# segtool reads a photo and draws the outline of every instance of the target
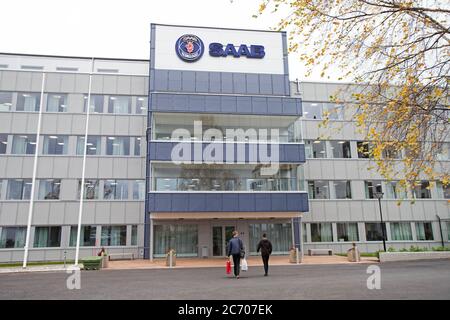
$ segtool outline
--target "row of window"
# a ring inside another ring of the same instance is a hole
[[[305,140],[305,154],[306,158],[314,159],[315,158],[352,158],[351,145],[351,141],[345,140],[333,140],[329,141],[321,140]],[[372,157],[370,152],[371,148],[371,144],[366,141],[356,141],[357,159],[368,159]],[[399,160],[403,158],[402,151],[397,149],[387,147],[383,151],[382,155],[384,159]],[[443,143],[442,149],[441,153],[436,155],[437,160],[450,160],[450,143]]]
[[[148,99],[146,96],[110,95],[102,95],[92,94],[90,97],[90,112],[97,113],[124,114],[142,114],[146,115],[147,111]],[[0,111],[16,111],[39,112],[41,101],[41,92],[18,92],[0,91]],[[68,94],[60,93],[45,93],[44,98],[45,112],[70,112],[70,102]],[[83,113],[87,111],[88,95],[83,95],[84,103]]]
[[[413,185],[410,191],[410,195],[401,187],[399,181],[364,180],[365,196],[366,199],[376,199],[379,194],[383,193],[382,197],[389,199],[406,199],[409,197],[416,199],[432,199],[431,186],[429,181],[416,181]],[[307,180],[309,199],[352,199],[352,184],[350,180]],[[450,199],[450,185],[445,185],[440,182],[436,182],[437,198],[442,199]]]
[[[85,179],[84,195],[84,199],[91,200],[145,200],[145,180],[97,180]],[[3,199],[1,192],[2,188],[2,182],[7,183],[5,200],[30,200],[32,181],[31,179],[9,179],[7,180],[0,180],[0,199]],[[60,200],[61,179],[40,179],[37,180],[38,200]],[[77,198],[80,199],[81,185],[81,180],[79,180],[78,185]],[[104,191],[100,194],[100,190]]]
[[[336,223],[336,233],[333,232],[333,223],[313,223],[303,224],[303,238],[304,242],[316,242],[344,242],[361,241],[357,222],[351,223]],[[430,241],[434,240],[433,228],[431,222],[389,222],[384,225],[384,233],[387,241]],[[380,223],[364,223],[366,241],[383,241],[383,225]],[[450,222],[447,223],[448,240],[450,241]],[[386,226],[390,227],[390,234],[387,233]],[[415,237],[413,237],[413,225],[415,230]],[[308,234],[307,224],[309,228],[310,233]]]
[[[86,155],[107,155],[128,156],[132,155],[137,156],[141,156],[141,137],[117,136],[88,136],[86,147]],[[0,154],[34,154],[36,149],[36,135],[14,135],[0,134]],[[64,155],[71,154],[68,147],[69,135],[43,135],[43,143],[42,154],[49,155]],[[75,153],[78,155],[83,155],[85,145],[84,136],[76,136],[77,140]],[[102,152],[102,145],[107,147]],[[7,148],[9,143],[12,144],[10,149]]]
[[[80,246],[127,246],[127,225],[118,225],[98,226],[94,225],[92,226],[82,226],[80,234]],[[34,235],[33,248],[41,248],[62,247],[62,241],[61,236],[62,226],[47,226],[43,227],[34,227]],[[25,244],[26,231],[26,227],[2,227],[0,235],[0,248],[23,248]],[[78,226],[70,226],[69,247],[76,247]],[[131,239],[130,246],[137,246],[137,225],[131,225]],[[97,229],[100,229],[100,239],[97,239]]]

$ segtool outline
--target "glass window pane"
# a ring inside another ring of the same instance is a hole
[[[39,111],[40,103],[40,93],[20,93],[19,91],[17,99],[16,111],[24,111],[35,112]]]
[[[370,180],[368,181],[364,181],[365,185],[365,191],[366,199],[375,199],[375,192],[380,193],[382,192],[382,187],[381,180]]]
[[[124,200],[128,199],[128,180],[105,180],[104,185],[104,194],[103,199],[116,200]]]
[[[131,233],[132,231],[131,236],[131,245],[133,246],[137,245],[137,225],[133,225],[132,228]]]
[[[305,143],[305,148],[306,158],[326,158],[326,154],[325,141],[315,140],[306,140]]]
[[[1,229],[0,240],[0,248],[23,248],[25,244],[26,231],[26,227],[2,227]]]
[[[411,226],[412,225],[408,222],[392,222],[390,223],[391,235],[391,239],[394,241],[402,241],[413,240]]]
[[[366,233],[366,240],[369,241],[382,241],[383,239],[383,229],[386,231],[385,226],[385,224],[383,224],[383,228],[382,229],[382,224],[380,223],[365,223]]]
[[[28,200],[30,199],[32,180],[30,179],[9,179],[8,181],[7,192],[7,200]]]
[[[58,155],[67,154],[68,146],[68,136],[58,135],[59,136],[54,135],[50,135],[48,136],[44,136],[44,143],[43,154]]]
[[[85,180],[84,195],[84,199],[91,200],[95,200],[99,198],[98,196],[99,190],[99,180]],[[78,194],[78,199],[80,198],[81,184],[81,180],[79,180],[78,185],[78,191],[77,196]]]
[[[108,109],[108,113],[121,114],[127,114],[131,113],[131,97],[127,96],[110,96],[109,99]]]
[[[322,119],[322,105],[324,104],[317,102],[302,102],[303,114],[306,119]]]
[[[141,137],[135,137],[134,140],[134,155],[136,156],[140,156],[141,154]]]
[[[330,141],[330,147],[332,151],[332,154],[333,158],[351,158],[350,146],[350,142],[348,141]]]
[[[57,93],[59,94],[48,94],[47,97],[47,112],[67,112],[67,95],[65,94],[61,94]]]
[[[126,155],[126,156],[130,155],[130,137],[118,137],[108,136],[107,139],[107,149],[106,151],[107,155]]]
[[[344,107],[345,106],[332,103],[323,103],[323,113],[325,116],[326,114],[329,119],[334,120],[342,120],[344,117]]]
[[[372,157],[370,154],[370,146],[369,142],[365,141],[357,141],[357,146],[358,158],[367,159]]]
[[[198,256],[198,234],[197,225],[185,224],[187,225],[155,225],[154,230],[154,252],[156,257],[163,257],[171,249],[175,250],[178,256]]]
[[[331,223],[312,223],[310,224],[311,228],[311,238],[312,242],[332,242],[333,240],[332,225]]]
[[[90,113],[103,113],[104,96],[102,95],[92,95],[91,93],[90,100]],[[87,110],[86,108],[88,99],[88,95],[85,95],[84,98],[84,108],[83,112],[86,112]]]
[[[2,91],[1,93],[0,91],[0,111],[11,111],[12,101],[12,92],[6,92]]]
[[[431,194],[430,185],[429,181],[418,181],[414,183],[412,189],[413,197],[417,199],[420,199],[431,198]]]
[[[36,141],[36,135],[14,135],[13,137],[12,154],[33,154],[35,153]]]
[[[431,223],[429,222],[416,222],[415,226],[416,228],[416,236],[418,241],[429,241],[434,240],[433,232]]]
[[[86,148],[87,152],[87,155],[100,155],[101,153],[101,137],[99,136],[88,136]],[[84,142],[84,136],[78,136],[77,139],[77,155],[83,155],[83,151],[85,147]]]
[[[40,180],[39,183],[39,190],[38,199],[41,200],[55,200],[59,199],[60,191],[61,180],[59,179],[50,179],[48,180]]]
[[[406,199],[407,195],[406,196],[406,191],[405,189],[401,187],[400,183],[397,181],[387,181],[386,184],[386,194],[388,199]]]
[[[338,241],[359,241],[358,223],[337,223],[337,233]]]
[[[330,198],[329,193],[329,182],[327,181],[316,180],[314,181],[308,181],[308,190],[310,199],[328,199]]]
[[[126,244],[126,226],[102,226],[101,237],[101,245],[104,246],[125,246]]]
[[[40,248],[45,247],[60,247],[61,237],[61,227],[35,227],[34,247]]]
[[[145,200],[145,181],[143,180],[135,180],[137,181],[133,181],[133,200]]]
[[[352,198],[351,189],[351,182],[349,181],[333,181],[335,192],[336,199],[350,199]]]
[[[147,97],[137,97],[136,108],[136,114],[145,114],[147,113],[148,99]]]
[[[0,154],[6,154],[7,147],[8,141],[8,135],[6,134],[0,134]]]
[[[82,226],[80,234],[80,246],[96,246],[96,235],[97,227],[95,226]],[[77,238],[78,227],[76,226],[72,226],[71,225],[69,246],[71,247],[75,247],[76,246]]]

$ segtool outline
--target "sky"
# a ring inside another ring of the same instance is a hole
[[[190,25],[216,27],[268,30],[276,25],[277,21],[275,16],[268,14],[263,15],[256,19],[252,17],[258,9],[261,0],[129,0],[125,1],[115,0],[1,0],[0,39],[0,52],[98,57],[127,58],[148,59],[149,53],[150,23]],[[296,55],[291,54],[289,58],[290,79],[312,80],[322,80],[315,72],[308,78],[304,77],[305,70]]]

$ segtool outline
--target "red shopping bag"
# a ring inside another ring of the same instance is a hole
[[[231,273],[231,262],[228,260],[226,263],[226,273],[229,274]]]

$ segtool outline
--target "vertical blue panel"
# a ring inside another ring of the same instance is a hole
[[[273,91],[272,88],[272,80],[271,75],[264,74],[260,74],[259,77],[260,94],[264,94],[271,95]]]
[[[169,79],[168,87],[168,91],[177,92],[181,91],[182,88],[181,83],[181,71],[170,70],[169,73],[168,77]]]
[[[221,91],[221,77],[220,73],[216,72],[211,72],[209,75],[209,92],[212,93],[220,93]]]
[[[207,211],[206,197],[206,193],[189,193],[189,211],[193,212],[197,211],[202,212]]]
[[[252,113],[252,102],[251,97],[243,97],[239,96],[238,98],[237,96],[237,113],[248,113],[246,114]]]
[[[287,210],[286,199],[286,194],[284,193],[279,193],[281,194],[275,193],[273,194],[272,195],[272,211],[285,211]]]
[[[246,80],[247,94],[259,94],[259,78],[257,74],[246,74]]]
[[[220,96],[209,95],[205,97],[205,112],[213,113],[220,112],[221,108],[221,101]]]
[[[241,73],[233,73],[233,85],[234,93],[240,94],[244,94],[247,92],[246,89],[246,78],[245,74]]]
[[[209,90],[209,73],[207,72],[202,72],[198,71],[200,72],[195,72],[196,90],[197,93],[207,93]]]
[[[185,92],[195,92],[195,72],[191,71],[183,71],[182,74],[182,91]]]
[[[265,114],[268,112],[267,99],[268,98],[260,97],[252,97],[252,112],[254,113]]]
[[[230,96],[222,96],[221,99],[221,111],[224,113],[236,113],[236,97]]]
[[[212,211],[210,212],[221,211],[222,209],[222,194],[218,193],[212,193],[207,195],[206,206],[206,211]]]
[[[172,210],[171,205],[171,194],[156,194],[156,196],[154,200],[155,204],[154,208],[155,212],[167,212]]]
[[[238,211],[239,209],[239,202],[238,204],[239,199],[237,194],[229,193],[231,194],[223,193],[222,198],[222,210],[225,212],[229,212]]]
[[[155,90],[160,91],[167,91],[168,89],[168,71],[166,70],[156,70],[154,71],[155,79],[154,77],[155,83]]]
[[[282,102],[282,98],[278,98],[271,97],[267,98],[268,108],[267,113],[270,114],[282,114],[283,112]]]
[[[172,98],[173,110],[188,110],[189,98],[189,96],[187,95],[172,95]]]
[[[297,108],[296,99],[287,98],[283,98],[283,108],[282,112],[285,113],[289,113],[293,114],[297,112]]]
[[[221,93],[230,94],[234,93],[233,92],[233,82],[232,73],[221,73]]]
[[[272,207],[271,202],[271,197],[270,197],[266,194],[261,194],[255,193],[255,211],[258,212],[262,212],[267,211]]]
[[[192,112],[204,112],[205,110],[205,97],[203,96],[190,95],[189,98],[189,111]]]
[[[285,85],[284,80],[284,76],[282,75],[273,75],[271,76],[272,78],[273,94],[276,95],[286,95]]]
[[[253,194],[245,193],[241,194],[239,194],[239,211],[246,212],[254,212],[255,210],[255,198]]]
[[[176,192],[172,193],[172,208],[171,210],[175,212],[185,211],[189,200],[189,194],[185,193],[174,193]]]

